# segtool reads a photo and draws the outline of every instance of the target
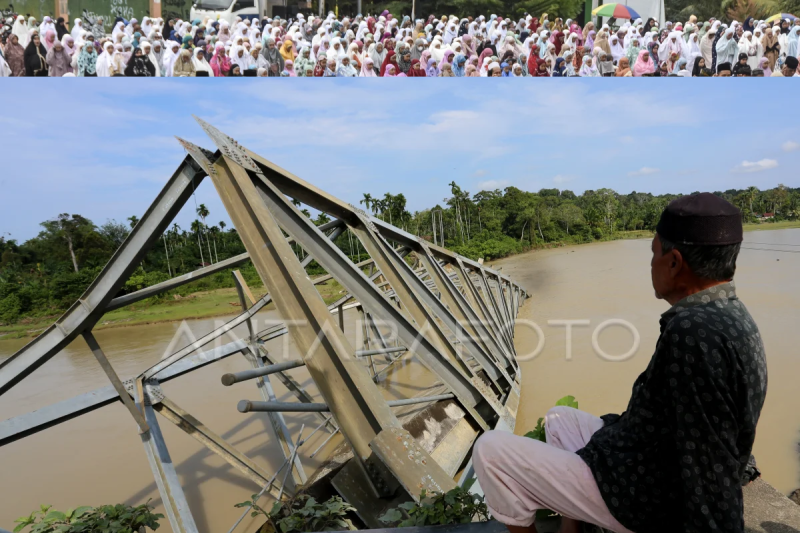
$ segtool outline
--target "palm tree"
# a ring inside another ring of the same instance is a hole
[[[387,205],[385,200],[377,199],[376,198],[373,202],[373,206],[374,214],[378,214],[378,212],[380,212],[382,216],[385,212]],[[380,219],[380,214],[379,216]]]
[[[226,226],[226,224],[224,221],[220,221],[218,225],[222,234],[223,242],[223,249],[227,249],[227,245],[226,240],[224,234],[224,230]]]
[[[205,262],[203,256],[202,243],[200,239],[200,231],[202,227],[202,223],[198,220],[194,220],[191,225],[191,231],[195,232],[197,236],[199,249],[201,258],[201,264]]]
[[[201,217],[204,229],[206,226],[206,218],[210,213],[208,209],[204,204],[200,204],[196,209],[197,214]],[[213,257],[211,253],[211,246],[207,235],[206,237],[206,241],[208,249],[209,261],[213,262]]]
[[[754,186],[750,186],[746,191],[749,202],[749,206],[751,215],[754,213],[753,208],[753,202],[759,192],[758,188]]]
[[[220,230],[215,226],[210,226],[212,227],[208,228],[213,237],[214,247],[214,257],[215,261],[213,262],[219,262],[217,251],[216,242],[216,233]]]
[[[385,193],[383,203],[384,209],[388,209],[389,215],[389,219],[391,225],[392,223],[392,210],[394,206],[394,197],[389,193]]]
[[[369,211],[370,209],[370,205],[373,204],[374,199],[373,198],[370,193],[363,193],[363,199],[359,201],[360,204],[364,204],[367,210]]]

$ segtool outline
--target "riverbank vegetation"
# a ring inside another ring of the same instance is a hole
[[[62,512],[54,509],[48,505],[41,505],[40,509],[33,511],[30,515],[17,519],[14,533],[21,533],[30,525],[30,533],[139,533],[148,530],[155,531],[160,527],[159,521],[165,515],[152,513],[152,507],[149,502],[135,507],[126,504],[106,505],[94,508],[87,506],[79,507]]]
[[[487,522],[490,518],[489,511],[483,495],[471,493],[470,489],[478,478],[472,478],[462,486],[457,486],[446,492],[428,492],[423,489],[419,497],[419,501],[411,501],[399,504],[397,508],[390,509],[378,519],[388,526],[397,528],[466,524],[474,522]]]
[[[495,259],[533,249],[624,238],[650,237],[664,206],[678,195],[656,195],[634,192],[623,196],[610,189],[589,190],[579,195],[568,190],[546,189],[533,193],[513,187],[471,194],[453,181],[450,185],[451,196],[431,208],[412,213],[407,210],[405,196],[386,193],[381,199],[365,193],[360,204],[375,216],[409,232],[471,258]],[[91,283],[139,220],[133,215],[124,223],[111,220],[100,225],[78,214],[64,214],[42,223],[39,235],[23,243],[0,237],[0,334],[34,334],[70,306]],[[195,221],[187,229],[174,224],[158,239],[118,294],[124,295],[246,252],[235,230],[224,222],[212,223],[210,211],[200,203]],[[229,269],[105,315],[100,325],[128,325],[235,313],[238,303]],[[800,227],[800,190],[782,186],[762,192],[755,187],[718,193],[742,209],[748,229]],[[351,232],[344,232],[334,243],[356,263],[369,257]],[[251,263],[239,266],[248,284],[256,291],[262,284]],[[342,289],[334,280],[318,287],[328,302],[335,300]],[[331,220],[326,214],[303,210],[318,226]],[[307,268],[311,276],[325,273],[313,260]],[[293,246],[299,258],[305,257],[304,249]]]
[[[250,500],[235,505],[235,507],[248,509],[252,518],[260,517],[266,520],[265,524],[259,529],[257,533],[296,533],[356,530],[348,516],[355,513],[356,509],[344,501],[338,496],[334,496],[324,502],[319,502],[314,498],[306,494],[299,494],[287,500],[273,502],[269,511],[263,508],[257,503],[261,494],[253,494]]]

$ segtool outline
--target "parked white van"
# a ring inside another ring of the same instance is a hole
[[[243,20],[263,17],[265,13],[267,0],[198,0],[192,5],[190,13],[191,20],[202,19],[207,16],[214,20],[225,20],[232,26],[236,17],[241,17]]]

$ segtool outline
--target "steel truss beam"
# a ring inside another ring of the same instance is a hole
[[[509,382],[513,382],[507,372],[511,364],[501,347],[497,343],[484,323],[480,319],[448,274],[434,258],[427,247],[423,243],[422,248],[423,252],[420,256],[441,294],[442,298],[459,324],[461,324],[470,336],[480,342],[484,351],[490,356]]]
[[[150,430],[142,433],[141,437],[150,466],[171,526],[174,533],[197,533],[198,531],[181,486],[178,476],[167,448],[152,406],[144,404],[142,407]]]
[[[245,155],[251,158],[263,173],[266,178],[284,194],[297,200],[313,208],[345,221],[349,225],[358,224],[356,208],[338,199],[251,151],[244,147],[240,146]],[[408,247],[411,251],[419,252],[419,242],[417,237],[380,219],[367,216],[376,227],[379,233],[384,237]],[[459,255],[451,251],[431,243],[427,244],[434,256],[449,263],[459,259],[471,268],[476,269],[483,269],[492,274],[502,277],[497,271],[484,266],[480,263]],[[508,282],[514,284],[510,278],[503,277]]]
[[[249,256],[246,252],[233,257],[157,284],[113,299],[105,308],[104,312],[109,312],[178,287],[198,280],[221,271],[238,266],[249,261]],[[320,226],[320,230],[325,231],[332,228],[341,228],[344,222],[335,220]],[[332,232],[330,237],[333,241],[342,231]],[[295,242],[290,238],[291,243]]]
[[[385,269],[376,256],[370,253],[372,259],[378,267],[378,271],[369,278],[359,269],[336,247],[325,240],[310,221],[276,189],[262,175],[258,174],[257,185],[262,198],[283,229],[300,241],[326,270],[349,291],[350,295],[360,302],[368,312],[382,321],[396,325],[401,343],[417,354],[423,363],[437,375],[456,395],[467,410],[471,410],[481,399],[481,393],[475,387],[470,385],[464,373],[452,366],[452,361],[447,359],[431,340],[419,335],[419,328],[410,322],[396,306],[386,299],[387,295],[378,291],[370,278],[376,279],[387,275]],[[482,423],[482,419],[478,416],[478,423]],[[354,230],[357,237],[359,230]]]
[[[307,251],[336,279],[349,291],[350,295],[345,296],[339,303],[343,303],[353,295],[372,315],[387,323],[397,324],[401,342],[408,347],[414,345],[415,351],[426,365],[434,371],[443,381],[461,400],[465,407],[470,408],[481,400],[481,394],[468,381],[464,375],[454,369],[429,340],[418,336],[418,329],[406,319],[393,303],[388,302],[361,270],[354,265],[340,250],[327,240],[309,220],[262,176],[257,174],[256,184],[263,200],[282,228],[300,242]],[[381,275],[380,271],[372,276],[377,277]]]
[[[401,426],[389,407],[453,397],[478,426],[487,430],[497,417],[513,428],[514,420],[500,399],[518,393],[518,367],[513,346],[514,320],[527,292],[497,271],[422,240],[337,199],[245,149],[229,137],[197,119],[219,149],[215,154],[181,140],[188,153],[150,208],[90,287],[57,322],[31,343],[0,364],[0,395],[4,394],[81,334],[109,378],[111,385],[0,423],[0,446],[117,401],[123,402],[139,427],[142,441],[174,532],[197,532],[154,412],[158,412],[261,486],[270,486],[272,480],[257,465],[164,396],[158,384],[241,352],[255,371],[276,363],[262,343],[287,333],[291,334],[325,403],[319,404],[290,376],[281,370],[275,375],[300,401],[292,410],[329,409],[334,420],[319,413],[324,425],[341,432],[355,452],[356,466],[375,498],[391,495],[401,486],[415,500],[421,488],[445,491],[455,483]],[[256,300],[237,271],[234,275],[243,313],[143,372],[136,380],[122,383],[90,331],[104,313],[240,264],[251,259],[269,293]],[[209,174],[248,252],[137,292],[115,298],[118,290],[205,177]],[[388,354],[401,350],[416,354],[451,392],[437,396],[386,402],[374,382],[405,354],[393,358]],[[290,491],[306,478],[282,415],[271,411],[269,418],[291,470]],[[364,313],[365,350],[353,350],[332,315],[337,313],[343,326],[343,310],[353,307]],[[355,265],[331,242],[349,227],[372,257]],[[285,322],[256,333],[252,316],[273,300]],[[349,292],[327,307],[314,286],[335,277]],[[317,227],[283,195],[288,195],[338,219]],[[263,401],[251,404],[273,411],[278,403],[267,374],[256,378]],[[245,323],[249,336],[198,354],[199,349]],[[401,347],[390,347],[378,326],[389,322],[397,328]],[[313,258],[329,272],[311,281],[304,269]],[[410,252],[415,253],[423,268],[413,268],[403,259]],[[290,248],[294,242],[310,254],[301,262]],[[386,355],[386,366],[376,373],[374,355]],[[369,356],[372,376],[359,356]],[[361,269],[370,265],[369,276]]]
[[[488,324],[493,337],[499,342],[507,359],[513,360],[514,356],[513,350],[509,347],[505,338],[501,333],[498,325],[491,311],[487,302],[479,291],[476,283],[472,278],[463,260],[457,257],[453,265],[458,269],[459,275],[463,281],[461,285],[465,288],[465,293],[473,308],[480,313],[479,317],[483,323]]]
[[[164,231],[205,176],[204,172],[198,168],[191,157],[186,156],[165,187],[102,271],[80,298],[48,329],[8,359],[0,363],[0,396],[51,358],[83,332],[91,329],[102,316],[108,304],[137,267],[149,248]]]
[[[279,443],[285,459],[294,458],[291,467],[291,484],[289,488],[293,493],[296,487],[304,483],[307,479],[299,457],[294,452],[291,434],[281,413],[269,413],[268,417],[274,433]],[[248,319],[247,324],[249,335],[249,341],[248,350],[242,352],[255,371],[265,367],[258,354],[266,350],[258,344],[256,332],[250,319]],[[248,307],[245,292],[249,297],[252,303],[254,298],[244,279],[239,271],[234,271],[233,274],[241,306],[244,311]],[[256,378],[256,385],[265,402],[277,401],[269,376],[265,375]],[[336,229],[341,233],[341,228]]]
[[[405,432],[365,369],[354,356],[354,350],[337,326],[318,292],[313,286],[283,237],[281,230],[259,194],[248,172],[260,173],[258,167],[240,150],[235,142],[204,122],[197,120],[223,153],[211,169],[210,176],[265,286],[269,290],[282,317],[297,326],[290,327],[290,332],[315,383],[359,461],[372,466],[370,481],[377,495],[391,491],[396,482],[381,471],[386,463],[373,460],[373,455],[385,453],[392,446],[378,438],[386,430]],[[455,485],[445,472],[423,451],[421,458],[430,461],[427,487],[433,483],[447,487]],[[421,481],[408,478],[409,471],[388,469],[404,487]],[[302,246],[318,259],[306,242],[301,241]]]
[[[106,386],[45,407],[32,412],[5,420],[0,422],[0,446],[7,444],[100,408],[121,400],[113,386]],[[210,350],[185,357],[158,372],[153,376],[163,383],[217,361],[248,349],[247,341],[240,339]],[[191,345],[197,349],[220,337],[232,329],[232,322],[239,326],[253,311],[252,307],[245,312]],[[313,399],[292,377],[282,371],[276,375],[284,386],[302,402],[312,403]],[[258,333],[258,341],[267,342],[288,333],[287,327],[280,323]],[[272,365],[276,363],[269,354],[262,351],[261,355],[264,360]],[[328,309],[335,312],[335,303]],[[320,277],[312,281],[320,284]],[[332,420],[329,425],[336,427]],[[261,299],[255,303],[261,304]]]
[[[404,309],[411,317],[419,329],[416,336],[417,340],[428,336],[438,351],[446,356],[447,360],[468,380],[472,387],[497,415],[503,418],[511,417],[497,397],[502,391],[492,374],[486,373],[499,390],[495,392],[484,382],[483,378],[472,370],[464,359],[464,355],[456,348],[424,305],[423,302],[437,310],[437,317],[443,321],[453,317],[446,309],[440,308],[441,304],[415,274],[409,265],[399,257],[383,238],[379,236],[365,214],[360,215],[361,223],[354,231],[391,285],[397,294]],[[461,401],[462,405],[474,416],[475,412],[472,406]],[[488,425],[489,421],[480,417],[476,420]],[[415,344],[408,347],[414,351]],[[422,285],[414,286],[415,282]]]
[[[259,466],[244,454],[239,451],[193,416],[182,409],[168,398],[162,397],[157,402],[153,402],[152,408],[169,421],[223,459],[251,480],[259,487],[264,487],[271,477]],[[273,496],[277,496],[279,488],[271,487]],[[295,489],[291,489],[292,494]]]

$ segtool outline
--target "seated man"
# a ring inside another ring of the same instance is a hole
[[[533,521],[537,509],[550,509],[563,515],[561,532],[577,532],[582,521],[617,532],[658,533],[744,531],[742,485],[767,387],[767,368],[762,342],[756,324],[735,293],[732,279],[742,238],[741,212],[731,204],[713,194],[703,193],[679,198],[670,203],[662,214],[652,246],[651,275],[656,296],[673,306],[660,317],[661,334],[646,370],[635,381],[627,409],[622,415],[605,415],[602,419],[566,406],[549,410],[545,424],[547,443],[502,432],[487,432],[476,443],[472,459],[491,514],[515,533],[536,531]]]

